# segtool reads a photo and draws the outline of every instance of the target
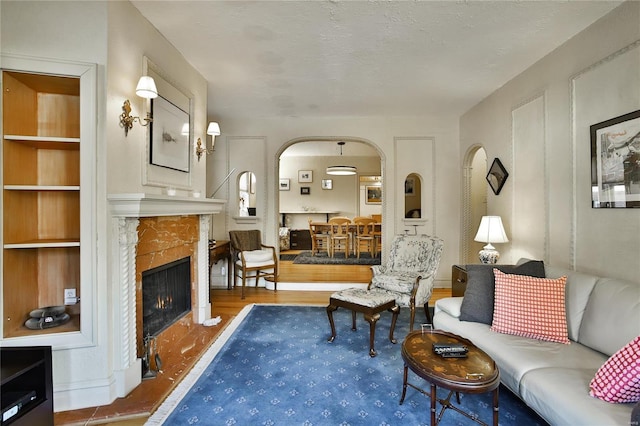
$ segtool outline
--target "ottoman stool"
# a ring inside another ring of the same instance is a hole
[[[332,343],[336,336],[335,326],[332,313],[340,307],[348,309],[352,311],[352,330],[356,331],[356,312],[360,312],[364,314],[364,318],[370,325],[370,349],[369,354],[372,358],[376,356],[376,352],[374,348],[375,332],[376,323],[380,317],[380,312],[387,310],[393,313],[389,336],[390,341],[395,345],[397,342],[393,335],[396,322],[400,309],[396,303],[394,297],[383,291],[369,290],[363,289],[351,288],[333,293],[330,298],[330,302],[327,308],[327,313],[331,328],[331,337],[327,340]]]

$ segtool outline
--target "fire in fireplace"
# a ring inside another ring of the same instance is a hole
[[[142,297],[143,303],[142,307],[143,313],[142,323],[143,327],[143,338],[149,336],[156,336],[191,310],[191,257],[186,257],[167,264],[142,272]]]

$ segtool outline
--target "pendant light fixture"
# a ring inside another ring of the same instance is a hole
[[[330,175],[343,175],[341,176],[350,175],[355,175],[357,171],[356,166],[338,165],[333,166],[326,167],[326,173]],[[346,143],[343,141],[339,141],[338,144],[340,148],[340,155],[342,158],[342,148]]]

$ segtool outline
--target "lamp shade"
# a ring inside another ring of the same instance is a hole
[[[337,166],[330,166],[326,168],[326,173],[330,175],[340,175],[344,176],[349,175],[355,175],[357,172],[357,168],[353,166],[335,165]]]
[[[152,77],[148,76],[142,76],[139,80],[136,89],[136,94],[141,97],[148,99],[155,98],[158,96],[157,88],[156,87],[155,82]]]
[[[210,122],[207,128],[207,134],[215,136],[220,135],[220,128],[218,123],[216,122]]]
[[[502,221],[500,216],[482,216],[481,222],[474,240],[480,242],[489,243],[505,243],[509,241],[503,226]]]

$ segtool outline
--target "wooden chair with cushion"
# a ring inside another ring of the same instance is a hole
[[[345,259],[349,257],[350,249],[350,242],[351,236],[349,228],[351,224],[351,219],[344,217],[334,217],[329,220],[330,238],[330,253],[331,257],[334,257],[336,251],[344,251],[345,255]]]
[[[357,217],[352,220],[355,225],[355,247],[357,258],[360,258],[361,251],[364,245],[365,251],[369,252],[372,258],[375,257],[376,248],[375,225],[376,223],[374,219],[365,217]]]
[[[269,278],[273,279],[274,285],[274,290],[277,290],[278,266],[278,261],[275,247],[266,245],[262,243],[260,230],[233,230],[229,232],[231,244],[231,251],[234,267],[234,287],[238,278],[242,279],[242,289],[241,298],[245,299],[245,290],[247,278],[255,277],[257,288],[260,278]]]

